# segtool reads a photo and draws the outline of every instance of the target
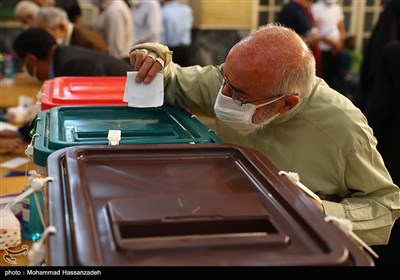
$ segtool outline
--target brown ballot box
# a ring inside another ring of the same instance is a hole
[[[324,221],[324,214],[313,205],[307,196],[285,177],[278,175],[279,170],[264,156],[254,150],[227,144],[148,144],[142,145],[101,146],[78,146],[65,148],[52,153],[48,158],[48,175],[55,179],[48,184],[49,200],[48,207],[49,223],[57,228],[57,233],[49,238],[49,265],[86,266],[288,266],[367,266],[373,264],[370,256],[351,240],[335,224]]]

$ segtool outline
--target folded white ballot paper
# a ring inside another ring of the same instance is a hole
[[[147,84],[141,83],[139,84],[135,82],[137,71],[127,71],[127,76],[124,94],[123,101],[128,102],[128,106],[131,107],[145,108],[150,107],[158,107],[163,105],[164,99],[164,91],[163,74],[158,73],[151,83]]]

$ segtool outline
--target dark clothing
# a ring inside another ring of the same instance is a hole
[[[32,137],[31,137],[30,133],[35,126],[35,120],[32,120],[32,121],[18,128],[18,133],[22,136],[24,141],[26,142],[30,142]]]
[[[397,134],[400,129],[400,72],[398,68],[400,64],[400,41],[389,43],[382,49],[381,61],[377,61],[376,70],[373,81],[373,88],[371,92],[367,103],[363,111],[378,141],[377,148],[384,160],[386,166],[393,179],[394,183],[400,186],[400,146],[398,142]],[[375,265],[395,265],[400,264],[400,222],[397,220],[391,233],[389,244],[385,246],[377,246],[374,248],[380,256]]]
[[[96,32],[87,28],[79,27],[74,26],[73,29],[71,36],[70,43],[71,46],[79,46],[94,50],[100,51],[101,52],[108,53],[108,48],[107,44],[100,35]]]
[[[367,103],[362,111],[367,118],[369,124],[374,131],[374,134],[378,141],[377,147],[380,152],[393,179],[396,184],[400,186],[400,147],[398,139],[396,136],[400,129],[400,73],[399,69],[400,61],[400,40],[386,45],[382,50],[382,54],[381,59],[376,66],[377,67],[373,84],[374,85]]]
[[[294,30],[298,35],[304,36],[314,27],[313,23],[298,3],[292,1],[285,5],[279,14],[277,21],[282,24]]]
[[[75,46],[69,46],[65,47],[59,47],[54,54],[53,61],[54,77],[63,76],[126,76],[128,71],[134,71],[133,67],[122,61],[109,55],[99,52]]]
[[[388,1],[377,22],[367,45],[366,51],[363,56],[363,60],[360,72],[360,81],[358,90],[354,101],[355,105],[361,109],[363,109],[366,105],[372,89],[374,85],[373,83],[376,71],[377,71],[377,65],[381,58],[382,48],[389,42],[400,40],[400,0],[392,0]]]
[[[58,7],[62,8],[67,14],[69,21],[75,24],[77,19],[78,18],[82,16],[82,10],[81,8],[78,0],[56,0],[55,6]]]
[[[378,141],[377,148],[384,160],[386,166],[393,179],[395,184],[400,185],[400,147],[397,136],[400,126],[400,72],[398,68],[400,64],[400,0],[390,0],[386,4],[375,26],[365,51],[360,73],[360,81],[357,93],[354,100],[354,104],[360,108],[366,116],[369,124],[371,126]],[[393,227],[388,245],[384,246],[374,246],[372,247],[381,257],[375,261],[376,266],[393,265],[398,265],[400,262],[400,222],[398,219]]]
[[[316,27],[314,18],[313,17],[309,6],[304,6],[294,1],[291,1],[283,7],[281,11],[278,16],[277,22],[285,26],[294,30],[298,34],[303,37],[306,37],[311,30]],[[310,46],[315,58],[316,62],[316,66],[317,76],[322,77],[321,53],[318,42]]]
[[[323,51],[321,52],[322,56],[322,77],[328,85],[336,90],[339,90],[341,77],[340,76],[340,58],[338,54],[334,54],[330,51]]]
[[[191,65],[189,61],[190,55],[191,57],[190,51],[191,47],[182,45],[183,46],[169,47],[169,48],[173,53],[173,61],[183,67],[189,66]]]
[[[126,76],[128,71],[135,71],[130,65],[123,61],[106,54],[80,47],[72,46],[68,46],[66,47],[58,47],[55,53],[52,61],[54,72],[54,77],[67,76]],[[23,126],[19,129],[19,133],[23,136],[26,141],[30,141],[31,137],[29,134],[36,123],[32,122]]]

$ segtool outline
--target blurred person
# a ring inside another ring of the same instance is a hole
[[[131,6],[132,15],[134,23],[135,36],[134,41],[135,44],[146,42],[160,42],[160,38],[162,26],[161,13],[161,6],[158,0],[130,0]]]
[[[345,37],[342,50],[338,53],[339,65],[339,73],[338,88],[341,93],[353,100],[357,90],[359,82],[360,71],[362,60],[362,54],[356,50],[356,35],[350,34]]]
[[[134,41],[134,32],[132,15],[129,6],[122,0],[96,0],[102,11],[99,17],[98,26],[100,33],[105,40],[108,46],[109,54],[119,59],[129,62],[129,57],[128,55],[130,47]]]
[[[24,28],[28,28],[31,27],[36,16],[40,9],[40,6],[39,6],[35,3],[31,1],[21,1],[16,4],[14,11],[16,18],[22,23]]]
[[[360,82],[354,102],[366,116],[368,121],[373,129],[378,141],[378,149],[381,153],[387,167],[392,176],[395,183],[400,184],[399,161],[400,150],[397,141],[398,123],[400,108],[399,98],[400,86],[400,80],[398,67],[400,56],[400,0],[385,1],[383,9],[373,30],[370,38],[366,46],[366,50],[364,54],[360,74]],[[387,246],[374,246],[374,250],[381,256],[376,262],[376,266],[397,265],[400,263],[400,223],[398,220],[394,225],[392,231],[392,235]]]
[[[173,53],[174,61],[182,66],[188,66],[191,53],[192,36],[191,35],[193,23],[193,15],[191,7],[187,5],[174,0],[161,0],[162,6],[162,29],[160,42],[168,47]]]
[[[400,127],[398,120],[400,120],[400,72],[398,68],[400,64],[400,40],[386,44],[382,49],[382,53],[380,61],[378,61],[376,74],[374,78],[374,83],[369,100],[365,107],[363,112],[367,118],[369,124],[373,129],[378,142],[377,147],[384,159],[387,167],[395,183],[400,184],[400,146],[396,137]]]
[[[293,0],[286,4],[282,9],[278,15],[277,21],[285,26],[290,28],[294,30],[298,34],[299,34],[306,43],[310,48],[314,55],[316,62],[316,73],[318,77],[322,77],[321,52],[319,46],[319,30],[316,25],[316,22],[311,12],[311,0]]]
[[[79,46],[106,53],[108,53],[108,47],[106,43],[99,34],[92,30],[82,27],[77,27],[72,23],[70,22],[66,13],[63,9],[56,7],[46,7],[48,8],[43,8],[37,13],[33,26],[46,29],[56,40],[59,45],[66,46],[72,45]]]
[[[13,49],[26,75],[32,79],[37,80],[42,82],[48,79],[61,76],[126,76],[128,71],[133,71],[133,67],[122,61],[107,54],[85,48],[74,46],[62,46],[58,45],[54,37],[43,28],[29,28],[20,33],[16,38],[13,44]],[[32,129],[33,121],[21,127],[17,132],[7,131],[9,137],[11,135],[22,137],[25,141],[30,141],[31,137],[29,133]]]
[[[319,0],[311,5],[311,12],[316,21],[316,23],[320,33],[319,44],[322,56],[321,60],[322,66],[322,78],[327,82],[329,86],[338,89],[338,82],[340,78],[339,67],[339,58],[338,54],[342,48],[345,34],[344,19],[344,14],[341,6],[337,4],[337,0]]]
[[[56,2],[55,6],[61,8],[66,11],[69,21],[73,23],[75,27],[81,27],[83,26],[82,19],[82,10],[78,0],[56,0]]]
[[[349,65],[348,70],[351,75],[355,77],[358,77],[360,73],[361,65],[363,57],[362,58],[362,53],[356,50],[356,36],[352,34],[350,34],[345,37],[342,50],[341,49],[341,53],[345,55],[349,60]]]
[[[55,6],[55,0],[32,0],[30,1],[34,2],[41,7],[51,7]]]
[[[355,105],[363,111],[368,101],[374,87],[375,77],[377,73],[377,66],[380,60],[381,60],[382,50],[388,42],[400,41],[400,0],[391,0],[387,1],[385,5],[372,32],[371,36],[366,46],[366,50],[363,56],[363,60],[360,73],[360,81],[356,96],[354,101]]]
[[[400,147],[397,136],[400,128],[399,122],[400,118],[400,72],[398,68],[400,64],[400,41],[393,41],[382,46],[380,60],[376,62],[376,71],[372,81],[373,87],[363,111],[370,125],[373,129],[378,142],[377,148],[384,160],[385,164],[395,183],[400,185],[400,174],[399,170],[400,164]],[[376,266],[397,265],[400,263],[400,222],[398,220],[393,227],[391,237],[387,246],[377,246],[373,248],[381,257],[376,261]]]
[[[300,36],[292,30],[275,24],[268,24],[255,31],[231,48],[224,63],[220,65],[182,67],[172,61],[171,51],[165,46],[155,43],[147,43],[135,45],[130,53],[132,66],[138,71],[135,82],[140,83],[149,83],[163,68],[165,103],[186,109],[193,113],[216,117],[217,134],[227,143],[237,144],[255,149],[266,156],[280,170],[295,172],[299,175],[300,181],[321,198],[322,204],[315,199],[309,198],[326,215],[351,220],[354,232],[369,245],[387,244],[394,221],[400,216],[400,192],[398,187],[394,184],[376,147],[376,139],[363,114],[353,104],[350,100],[331,88],[321,79],[315,76],[315,58]]]

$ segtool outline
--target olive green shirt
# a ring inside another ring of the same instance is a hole
[[[261,152],[281,170],[299,173],[301,182],[321,197],[326,214],[352,221],[354,232],[369,245],[387,244],[393,223],[400,215],[400,196],[399,189],[393,182],[376,147],[377,141],[363,114],[346,97],[330,88],[323,80],[316,78],[311,92],[303,98],[300,104],[290,111],[279,116],[263,129],[247,136],[243,136],[219,120],[216,120],[217,134],[227,143],[233,143],[253,148]],[[195,114],[200,112],[209,116],[215,116],[214,103],[222,82],[222,77],[217,68],[213,66],[195,66],[183,68],[170,62],[164,70],[165,80],[165,103],[185,108]]]

